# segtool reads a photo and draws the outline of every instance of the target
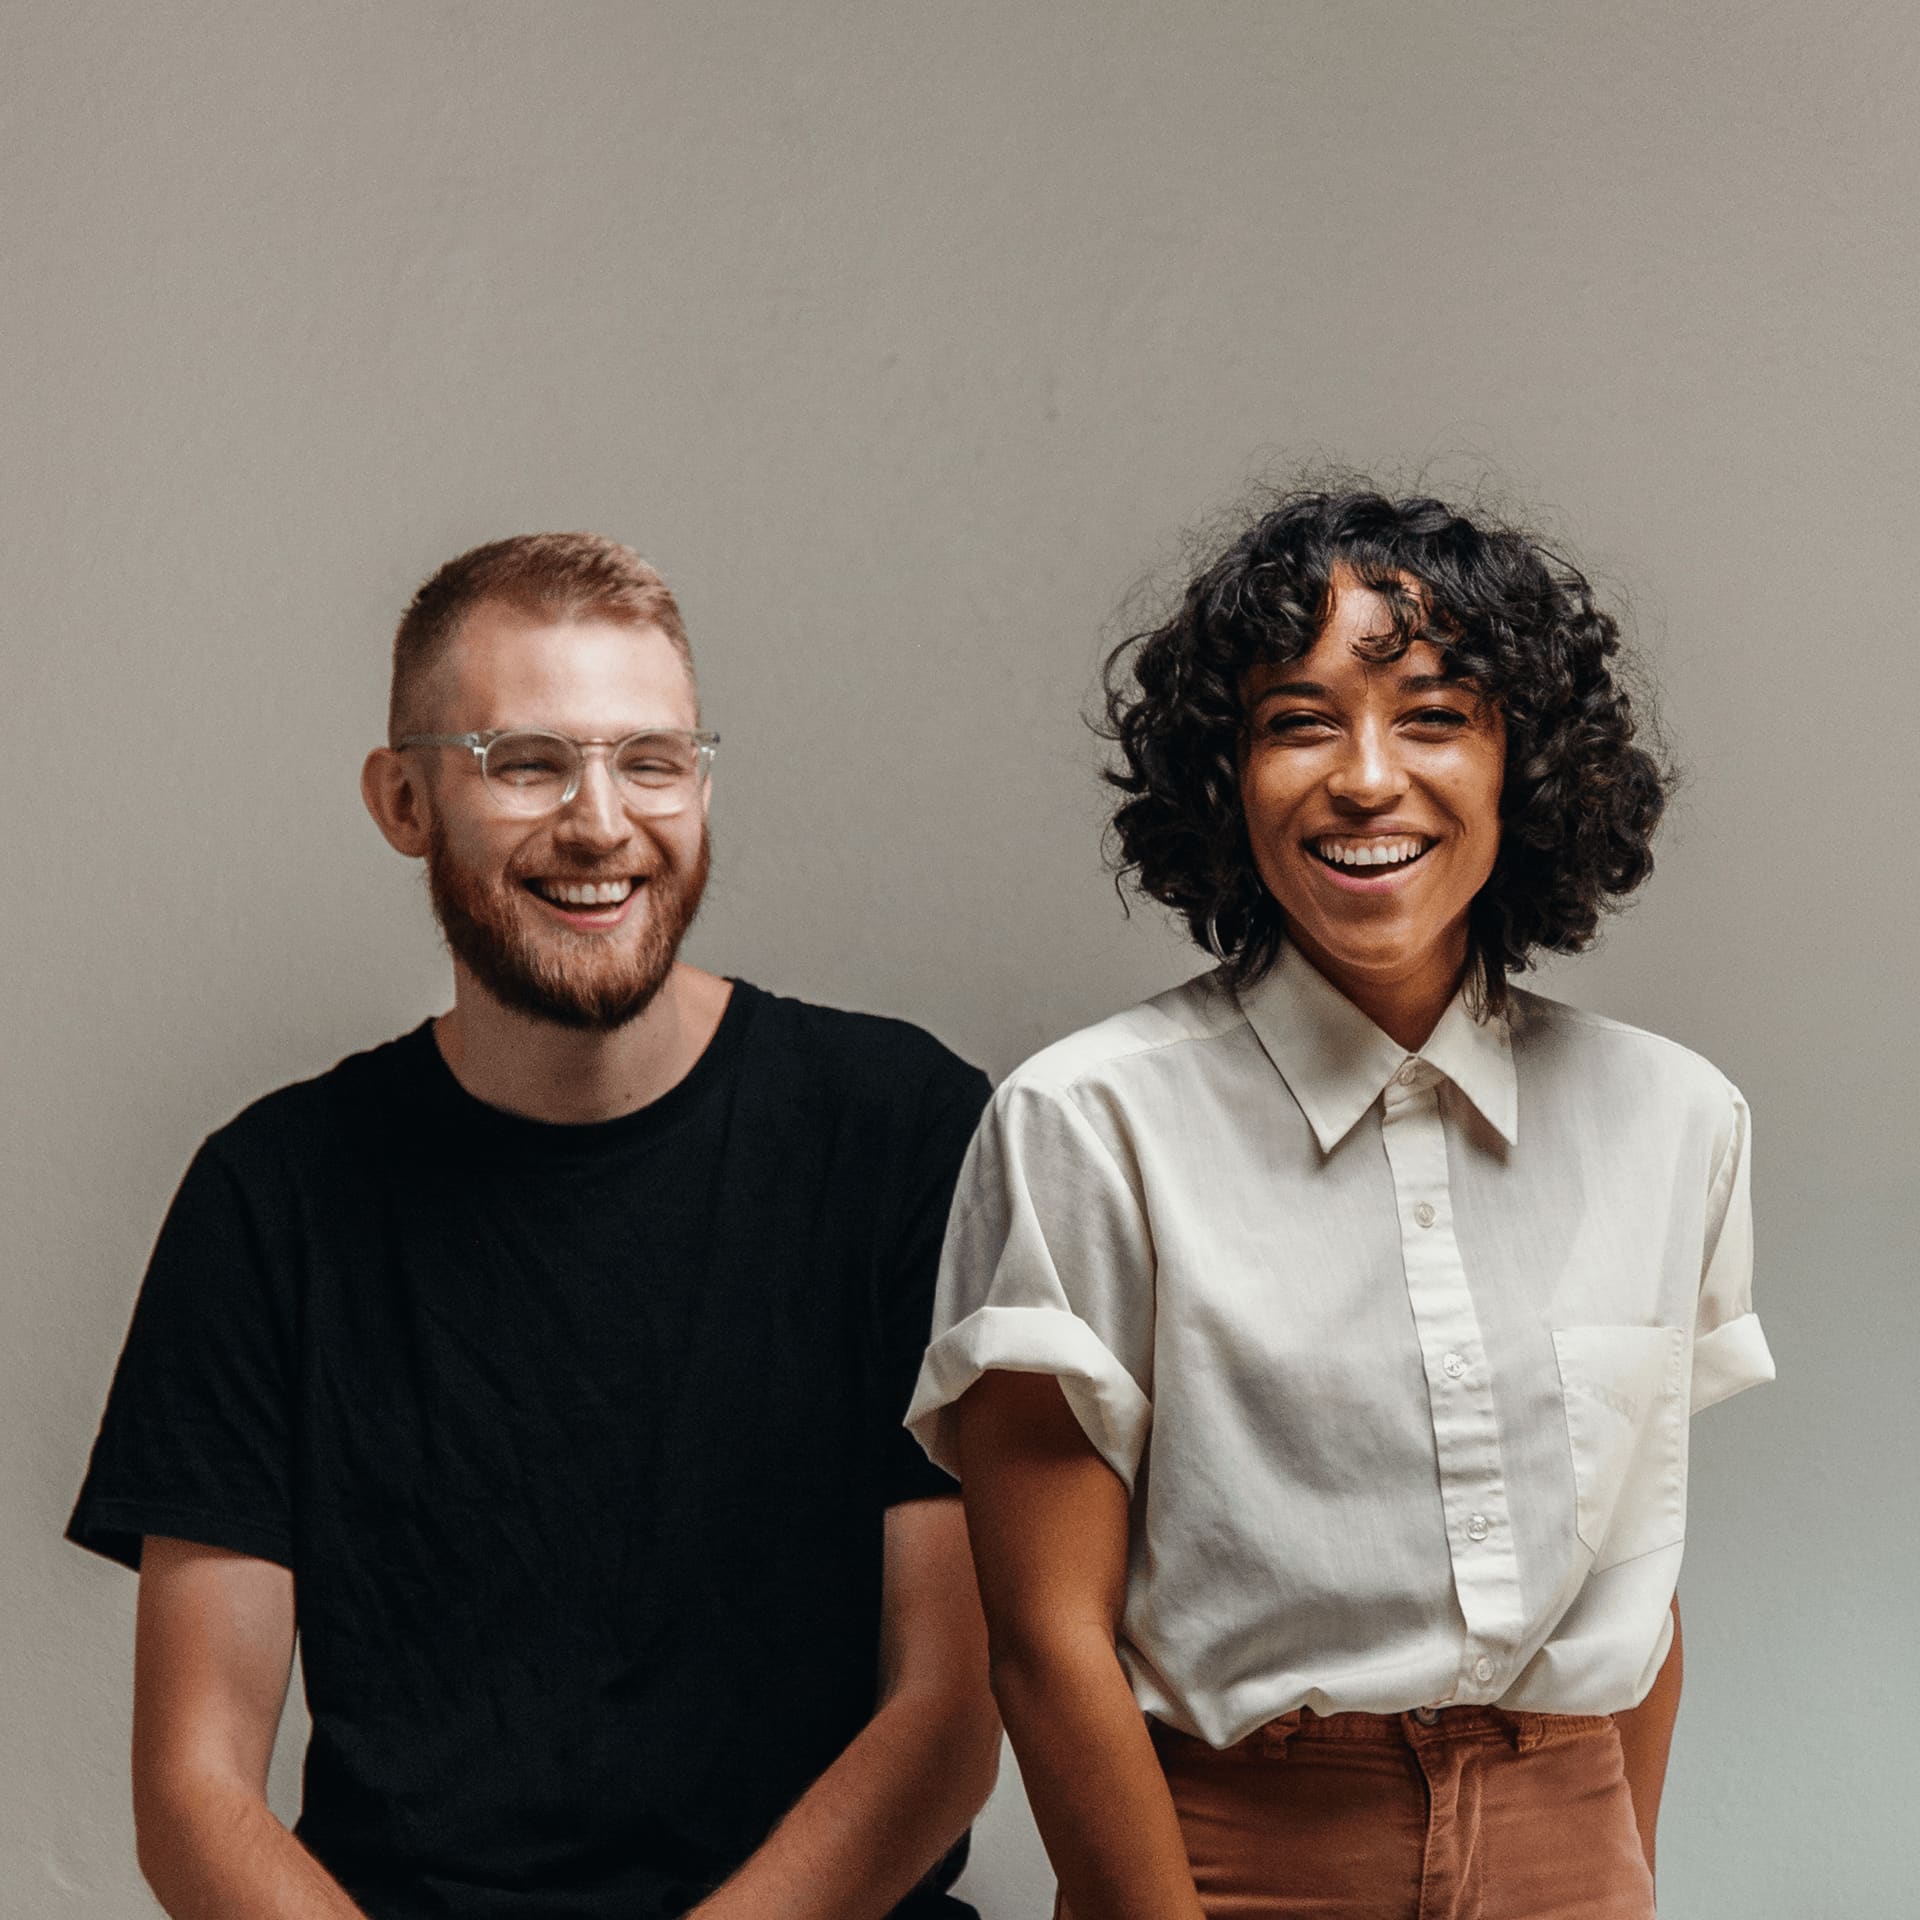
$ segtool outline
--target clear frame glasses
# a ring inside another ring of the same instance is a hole
[[[616,792],[628,814],[646,817],[670,816],[687,808],[710,776],[719,734],[709,731],[658,728],[614,740],[579,740],[540,729],[493,730],[462,734],[412,734],[397,741],[398,748],[441,747],[465,749],[473,755],[490,796],[505,812],[533,818],[568,806],[579,795],[589,751],[604,754]]]

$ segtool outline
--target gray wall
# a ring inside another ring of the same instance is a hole
[[[354,773],[381,724],[386,636],[412,584],[453,551],[508,530],[590,526],[634,540],[680,588],[723,750],[716,880],[695,957],[785,990],[913,1016],[998,1072],[1044,1040],[1193,969],[1151,916],[1124,921],[1099,865],[1093,749],[1076,716],[1124,595],[1268,463],[1319,452],[1465,487],[1487,469],[1629,593],[1692,778],[1645,903],[1552,987],[1701,1048],[1746,1087],[1758,1119],[1759,1296],[1783,1378],[1702,1421],[1687,1576],[1688,1678],[1663,1839],[1668,1911],[1759,1920],[1879,1912],[1920,1874],[1911,1813],[1915,1289],[1911,1250],[1914,953],[1912,579],[1920,481],[1915,223],[1920,16],[1907,4],[1055,4],[155,5],[14,0],[0,40],[5,750],[5,1348],[0,1364],[0,1910],[17,1915],[142,1915],[123,1782],[133,1581],[58,1542],[151,1235],[193,1145],[248,1097],[414,1022],[447,994],[418,884],[361,816]],[[1009,1772],[970,1879],[993,1917],[1041,1916],[1048,1880]]]

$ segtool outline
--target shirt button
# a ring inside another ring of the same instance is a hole
[[[1483,1541],[1488,1537],[1490,1526],[1486,1516],[1476,1513],[1468,1518],[1465,1529],[1468,1538],[1477,1543]]]
[[[1490,1658],[1483,1655],[1476,1660],[1472,1671],[1477,1682],[1484,1685],[1492,1680],[1494,1673],[1494,1666]]]
[[[1425,1228],[1432,1227],[1437,1217],[1435,1208],[1429,1203],[1423,1201],[1414,1208],[1414,1217],[1420,1227]]]
[[[1442,1364],[1445,1372],[1450,1378],[1458,1379],[1466,1371],[1466,1362],[1463,1356],[1456,1351],[1449,1351],[1443,1358]]]
[[[1398,1068],[1393,1077],[1395,1082],[1404,1087],[1411,1086],[1418,1077],[1418,1062],[1414,1059],[1410,1058]]]

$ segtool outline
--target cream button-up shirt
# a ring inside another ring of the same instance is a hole
[[[1689,1415],[1774,1373],[1752,1302],[1747,1112],[1739,1092],[1708,1063],[1668,1040],[1516,990],[1507,1018],[1481,1022],[1457,998],[1419,1054],[1408,1055],[1290,948],[1266,979],[1238,996],[1209,974],[1045,1049],[1002,1084],[968,1154],[948,1231],[930,1346],[907,1420],[933,1458],[952,1468],[951,1406],[989,1368],[1054,1374],[1091,1442],[1132,1491],[1133,1527],[1120,1653],[1143,1710],[1221,1746],[1294,1707],[1382,1712],[1466,1702],[1565,1714],[1620,1711],[1644,1697],[1666,1654],[1683,1539]]]

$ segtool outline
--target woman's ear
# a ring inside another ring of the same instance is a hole
[[[429,846],[430,805],[417,772],[402,753],[383,745],[368,754],[361,773],[361,792],[366,808],[388,843],[399,853],[414,858],[424,857]]]

